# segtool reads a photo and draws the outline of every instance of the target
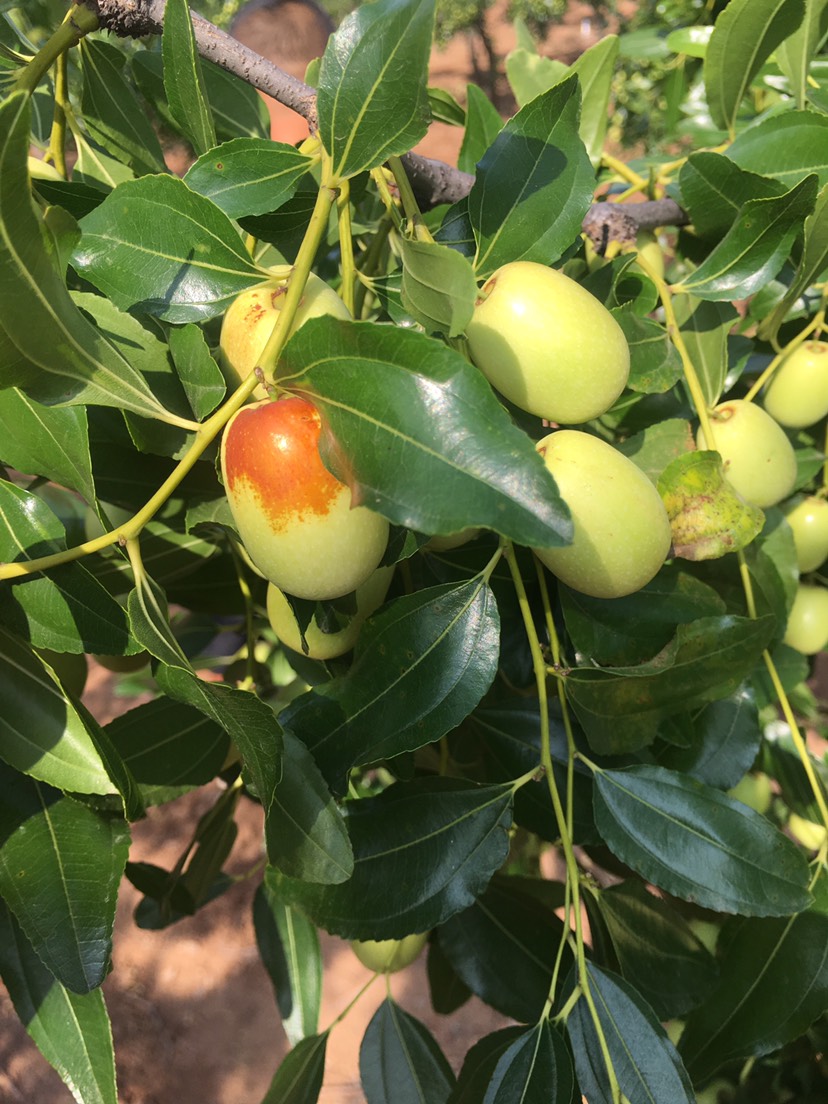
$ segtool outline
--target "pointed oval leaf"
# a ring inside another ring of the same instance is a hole
[[[322,457],[335,475],[350,485],[356,503],[370,506],[397,524],[426,533],[453,533],[472,526],[491,528],[521,544],[550,547],[571,540],[571,523],[554,482],[528,437],[515,427],[480,373],[455,352],[435,340],[408,330],[369,323],[352,323],[329,318],[310,319],[288,343],[281,360],[279,384],[292,393],[303,394],[318,407],[323,418]]]
[[[433,34],[434,0],[377,0],[373,5],[362,5],[345,18],[329,41],[320,68],[317,98],[320,138],[331,157],[334,176],[344,179],[380,165],[391,156],[405,153],[425,136],[430,118],[427,88],[427,70]]]
[[[791,188],[811,174],[816,174],[821,187],[828,182],[828,116],[820,112],[807,110],[785,112],[764,118],[742,131],[728,149],[726,154],[742,169],[781,181],[785,187]]]
[[[755,694],[746,684],[730,697],[710,703],[693,718],[694,739],[687,748],[672,747],[658,755],[660,765],[689,774],[707,785],[722,789],[728,789],[735,785],[752,766],[760,749],[762,734]]]
[[[455,250],[435,242],[401,239],[400,250],[403,266],[401,291],[403,307],[423,326],[427,333],[439,333],[451,337],[459,336],[471,320],[477,293],[477,287],[473,270],[468,260]]]
[[[283,1027],[292,1046],[317,1031],[320,1006],[323,968],[319,938],[315,927],[301,913],[287,905],[281,897],[272,871],[266,869],[264,879],[257,891],[253,904],[253,918],[259,952],[274,987]]]
[[[10,387],[0,390],[0,433],[2,437],[2,456],[4,461],[19,471],[43,476],[78,492],[90,502],[96,497],[89,449],[87,413],[82,409],[41,405],[16,388]]]
[[[818,194],[813,214],[805,219],[803,248],[792,283],[781,300],[771,313],[759,323],[759,336],[764,340],[774,340],[788,312],[794,305],[803,292],[815,282],[828,265],[828,184]]]
[[[804,0],[734,0],[720,13],[707,46],[704,65],[704,77],[710,111],[716,125],[732,132],[739,107],[752,81],[771,54],[800,23],[804,13]]]
[[[359,1058],[360,1077],[367,1104],[445,1104],[456,1080],[450,1066],[432,1035],[422,1023],[403,1009],[389,996],[379,1007],[368,1025],[360,1047]]]
[[[461,171],[474,173],[478,162],[495,139],[504,125],[504,121],[488,96],[476,84],[466,84],[466,110],[465,127],[457,164]]]
[[[743,205],[750,200],[774,197],[784,193],[785,185],[771,177],[749,172],[740,168],[728,155],[704,151],[690,155],[682,168],[679,176],[682,204],[690,215],[695,231],[703,237],[721,236],[729,230],[736,220]]]
[[[564,1040],[544,1017],[538,1024],[522,1032],[508,1044],[499,1056],[482,1100],[484,1104],[568,1104],[574,1092],[574,1078],[571,1060]]]
[[[594,173],[579,133],[580,94],[578,81],[573,75],[527,104],[505,126],[481,160],[475,183],[469,195],[468,209],[477,244],[475,267],[478,277],[486,277],[502,265],[519,259],[551,264],[560,258],[579,234],[581,222],[592,200]],[[551,220],[550,211],[558,212]]]
[[[279,879],[279,891],[288,901],[297,905],[320,927],[349,939],[387,939],[429,930],[469,905],[482,892],[507,855],[512,793],[511,785],[478,786],[464,780],[435,778],[395,784],[379,796],[349,803],[347,821],[355,858],[354,875],[342,885],[320,886],[285,878]]]
[[[129,845],[129,830],[123,818],[99,815],[84,805],[42,784],[0,765],[0,893],[15,916],[39,957],[60,983],[75,993],[87,993],[101,984],[110,968],[111,944],[118,887],[125,868]]]
[[[781,70],[787,77],[792,91],[796,98],[797,107],[801,109],[805,107],[808,88],[809,66],[828,30],[828,0],[805,0],[805,14],[802,22],[793,34],[789,34],[784,41],[775,51],[775,60]]]
[[[635,990],[618,976],[588,961],[586,967],[592,994],[620,1088],[632,1104],[695,1104],[696,1098],[690,1080],[678,1054],[650,1008]],[[597,1035],[586,1000],[581,996],[568,1019],[567,1025],[580,1089],[592,1104],[614,1104]]]
[[[697,299],[688,295],[677,295],[674,300],[676,315],[687,351],[696,369],[705,398],[711,407],[717,403],[723,391],[728,367],[728,336],[739,315],[730,303],[715,303]]]
[[[197,48],[187,0],[169,0],[165,6],[162,36],[162,50],[164,83],[170,112],[178,127],[199,155],[216,145],[216,135]]]
[[[133,309],[175,322],[200,321],[222,313],[239,293],[266,278],[262,271],[252,262],[234,225],[214,203],[190,190],[183,181],[173,177],[156,175],[121,184],[81,223],[83,236],[72,260],[75,268],[123,310]]]
[[[339,792],[346,790],[346,773],[353,765],[368,764],[422,747],[456,727],[480,701],[496,676],[499,652],[499,620],[492,592],[481,577],[462,585],[447,584],[395,599],[363,625],[354,664],[344,676],[323,684],[294,701],[280,715],[281,724],[300,738],[313,754],[328,782]]]
[[[298,1042],[282,1061],[261,1104],[316,1104],[323,1083],[328,1034],[327,1031],[319,1035],[310,1036]]]
[[[292,146],[275,141],[247,138],[239,138],[223,144],[202,155],[189,169],[184,178],[186,184],[195,192],[209,199],[232,219],[265,214],[276,210],[294,194],[302,178],[313,165],[313,159]]]
[[[16,1013],[39,1050],[56,1071],[80,1104],[117,1104],[114,1054],[111,1027],[101,990],[83,994],[73,993],[56,980],[37,955],[12,915],[0,900],[0,973]]]
[[[449,1104],[480,1104],[485,1094],[500,1059],[514,1041],[519,1041],[525,1037],[526,1029],[520,1026],[503,1028],[483,1037],[467,1052],[456,1086],[449,1099]]]
[[[757,812],[714,789],[661,767],[643,765],[595,773],[595,813],[598,830],[615,855],[653,884],[678,897],[721,912],[758,916],[785,916],[805,909],[810,901],[807,861],[797,846]]]

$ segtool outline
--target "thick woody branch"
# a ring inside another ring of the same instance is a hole
[[[316,98],[314,89],[286,73],[196,13],[192,12],[194,34],[200,54],[301,115],[313,130],[317,129]],[[685,225],[689,220],[684,211],[672,199],[622,205],[608,203],[595,203],[587,215],[582,226],[601,252],[612,239],[628,245],[634,242],[637,230],[665,225]],[[402,159],[416,198],[422,209],[430,209],[443,203],[455,203],[469,194],[475,178],[443,162],[409,153]],[[166,0],[80,0],[96,13],[102,27],[121,37],[139,37],[162,32]]]

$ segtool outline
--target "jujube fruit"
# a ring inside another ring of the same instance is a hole
[[[248,376],[256,366],[278,319],[287,291],[287,282],[280,280],[254,287],[238,296],[225,313],[221,329],[219,360],[229,384],[234,387]],[[320,278],[311,272],[289,333],[295,333],[309,318],[327,315],[350,320],[351,314],[340,297]],[[265,397],[265,389],[260,385],[254,394],[258,397]]]
[[[358,588],[378,566],[387,545],[389,527],[387,520],[364,506],[351,507],[351,491],[324,467],[318,449],[322,421],[316,408],[304,398],[291,397],[273,401],[267,400],[241,408],[228,422],[222,439],[221,462],[225,490],[238,533],[252,561],[268,580],[292,596],[316,600],[342,596]]]
[[[785,511],[786,519],[792,531],[796,550],[799,572],[806,573],[818,569],[828,557],[828,503],[826,499],[811,495],[794,499]]]
[[[553,422],[567,424],[581,424],[604,413],[624,390],[630,371],[630,353],[623,331],[607,309],[583,287],[559,271],[531,262],[517,261],[499,268],[482,287],[466,335],[472,360],[500,393],[521,409]]]
[[[828,645],[828,589],[818,585],[800,584],[797,589],[793,605],[789,614],[784,643],[805,655],[811,655],[821,651]]]
[[[783,430],[766,411],[754,403],[738,399],[720,403],[710,414],[714,442],[707,442],[703,427],[699,428],[696,440],[699,449],[712,449],[718,451],[722,458],[726,477],[739,494],[748,502],[761,507],[774,505],[789,495],[794,488],[797,472],[796,460],[793,448]]]
[[[564,547],[535,549],[536,555],[556,576],[573,589],[597,598],[618,598],[638,590],[655,576],[669,554],[671,543],[671,527],[665,507],[654,485],[633,462],[601,439],[580,431],[562,430],[549,435],[536,445],[571,512],[574,530],[573,544]]]
[[[391,973],[399,971],[414,962],[421,952],[428,939],[428,932],[406,936],[400,939],[352,941],[351,946],[358,959],[369,969],[379,973]]]
[[[791,428],[800,428],[813,425],[828,414],[828,343],[821,341],[811,341],[798,346],[777,368],[764,397],[764,407],[773,418],[782,425]]]

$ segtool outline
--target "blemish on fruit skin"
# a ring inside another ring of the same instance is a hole
[[[235,417],[225,433],[224,461],[228,492],[239,497],[251,493],[274,529],[281,529],[303,515],[326,516],[345,487],[329,473],[322,463],[317,449],[322,423],[317,410],[304,399],[292,397],[242,409]]]

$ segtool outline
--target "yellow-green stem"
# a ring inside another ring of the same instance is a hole
[[[416,237],[420,240],[433,241],[433,237],[422,222],[422,216],[404,167],[399,157],[390,157],[388,163],[397,185],[406,218],[410,221]]]
[[[99,22],[97,14],[83,4],[74,4],[62,23],[35,56],[17,76],[14,87],[31,94],[60,55],[77,44],[85,35],[98,28]]]
[[[364,994],[376,981],[378,977],[383,975],[375,973],[360,989],[352,999],[330,1024],[326,1030],[330,1031],[343,1020]]]
[[[637,173],[633,170],[625,163],[606,152],[602,152],[601,159],[604,166],[630,184],[636,186],[636,189],[642,189],[646,188],[648,184],[648,180]]]
[[[824,310],[820,310],[814,317],[788,344],[781,349],[753,384],[744,397],[744,401],[749,402],[753,401],[784,360],[816,330],[824,324]]]
[[[385,172],[382,168],[378,168],[371,171],[371,175],[377,189],[380,199],[385,207],[387,212],[392,219],[395,227],[399,226],[400,222],[400,214],[398,209],[398,205],[391,192]]]
[[[235,544],[231,541],[230,546],[239,588],[243,598],[245,615],[246,663],[246,676],[244,689],[251,688],[255,685],[255,643],[256,639],[254,625],[253,608],[254,602],[248,579],[244,567],[242,556]]]
[[[341,298],[353,316],[355,313],[355,290],[356,278],[351,221],[350,194],[349,181],[345,180],[341,185],[337,202],[342,277]]]
[[[51,129],[49,147],[47,156],[63,178],[67,179],[67,169],[65,151],[67,124],[65,106],[68,101],[68,69],[66,52],[59,55],[55,62],[53,123]]]

